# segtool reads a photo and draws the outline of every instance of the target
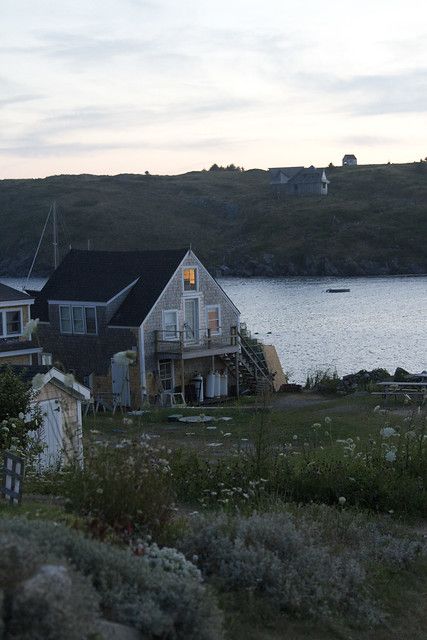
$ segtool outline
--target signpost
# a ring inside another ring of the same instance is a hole
[[[9,451],[6,451],[4,455],[3,481],[1,491],[8,502],[12,505],[16,505],[21,503],[22,495],[22,487],[24,475],[24,459]]]

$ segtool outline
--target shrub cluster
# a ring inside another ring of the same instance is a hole
[[[344,516],[331,508],[299,518],[284,512],[256,514],[249,516],[206,515],[194,517],[190,528],[180,541],[179,546],[189,558],[196,556],[199,567],[207,577],[215,579],[222,589],[233,591],[242,590],[265,597],[277,610],[288,612],[298,616],[312,616],[316,618],[327,618],[341,614],[351,618],[353,622],[378,623],[384,618],[379,607],[372,599],[368,573],[376,563],[389,567],[407,565],[414,561],[422,550],[421,543],[382,532],[378,526]]]
[[[175,550],[145,545],[143,554],[138,557],[127,551],[85,538],[80,534],[63,526],[45,522],[35,522],[17,518],[8,520],[0,520],[0,542],[2,549],[0,560],[0,587],[8,594],[6,611],[3,608],[3,623],[6,627],[5,638],[17,640],[52,640],[59,637],[65,640],[83,639],[96,621],[98,600],[101,613],[110,620],[128,625],[137,629],[148,639],[181,640],[219,640],[222,636],[221,616],[215,602],[209,594],[196,567]],[[28,580],[33,581],[32,588],[29,594]],[[68,565],[67,577],[61,574]]]

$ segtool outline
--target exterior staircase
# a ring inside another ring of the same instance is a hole
[[[237,380],[236,356],[238,359],[239,381],[239,386],[240,394],[248,393],[253,394],[274,390],[273,387],[272,377],[269,371],[265,357],[262,345],[257,339],[252,338],[245,325],[242,324],[238,333],[240,340],[241,352],[237,354],[225,354],[221,357],[230,374]]]

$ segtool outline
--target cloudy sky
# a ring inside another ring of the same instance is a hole
[[[343,153],[355,153],[361,163],[404,162],[427,156],[427,3],[416,0],[324,0],[213,0],[0,0],[0,177],[36,177],[62,173],[114,173],[128,172],[177,173],[233,162],[247,168],[286,165],[339,163]]]

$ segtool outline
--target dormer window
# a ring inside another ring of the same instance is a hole
[[[197,291],[198,287],[197,268],[193,267],[188,267],[183,270],[184,291]]]
[[[62,334],[82,334],[97,335],[97,327],[96,308],[77,305],[60,305],[59,310],[60,330]]]

